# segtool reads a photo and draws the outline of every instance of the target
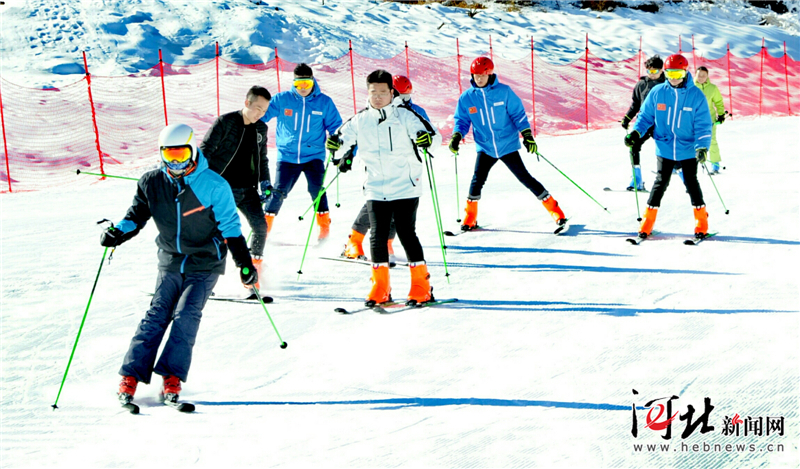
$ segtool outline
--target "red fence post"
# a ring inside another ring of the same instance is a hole
[[[7,145],[7,141],[5,129],[4,116],[2,97],[1,82],[0,85],[0,122],[2,125],[2,131],[4,147],[5,161],[6,171],[8,183],[9,192],[12,192],[11,178],[10,173],[8,154]]]
[[[762,115],[763,90],[763,68],[765,52],[765,40],[762,36],[761,60],[760,69],[759,92],[759,117],[763,116]]]
[[[696,71],[697,69],[696,61],[695,46],[694,40],[694,36],[692,33],[692,49],[693,67],[693,71]]]
[[[406,69],[406,77],[410,79],[409,60],[408,53],[408,49],[407,40],[405,43],[405,49]]]
[[[96,150],[97,148],[100,165],[100,173],[104,175],[104,165],[103,156],[99,140],[99,133],[96,120],[96,116],[91,87],[91,76],[88,69],[88,64],[85,51],[83,53],[83,57],[85,68],[85,76],[87,83],[88,94],[91,110],[92,119],[95,136]],[[105,180],[105,177],[101,178]]]
[[[166,104],[165,91],[164,72],[163,67],[162,51],[159,48],[159,65],[161,78],[162,90],[162,97],[164,109],[165,119],[165,125],[169,126],[168,121],[167,108]]]
[[[534,61],[534,41],[531,36],[531,78],[532,100],[533,136],[536,137],[536,122],[535,99],[535,84]]]
[[[489,46],[490,58],[493,62],[493,50],[492,41],[492,37],[493,36],[489,35]]]
[[[215,42],[215,51],[216,49],[215,55],[216,77],[216,87],[217,109],[217,115],[220,116],[220,105],[219,82],[219,46],[218,42]]]
[[[589,128],[589,115],[588,92],[588,56],[589,52],[588,43],[588,32],[586,35],[585,58],[585,109],[586,129],[588,132]]]
[[[784,58],[785,74],[786,90],[786,94],[788,110],[789,115],[792,115],[790,99],[789,90],[788,72],[787,57],[786,43],[785,40],[783,44],[784,46]]]
[[[280,77],[280,61],[278,53],[278,48],[276,47],[274,48],[275,54],[276,70],[277,80],[278,92],[281,92]]]
[[[353,105],[354,113],[358,112],[357,111],[356,98],[356,94],[354,82],[354,78],[353,55],[353,51],[352,44],[351,40],[348,40],[349,46],[350,69],[351,73],[351,81],[353,100]]]
[[[731,55],[729,43],[727,45],[727,54],[726,52],[727,64],[728,81],[729,89],[729,97],[730,113],[733,117],[733,110],[732,87],[732,83],[730,69],[730,55]]]
[[[459,40],[457,37],[456,41],[457,51],[457,62],[458,74],[457,79],[459,90],[459,97],[463,92],[462,87],[460,79],[461,75],[461,65],[460,60],[461,56],[460,53]]]
[[[642,36],[640,36],[640,43],[638,55],[638,72],[636,76],[636,81],[641,76],[642,56]]]

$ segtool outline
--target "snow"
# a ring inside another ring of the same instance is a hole
[[[623,242],[638,229],[634,194],[602,191],[603,187],[625,188],[631,176],[621,128],[537,139],[542,154],[608,210],[604,210],[547,163],[525,155],[526,165],[560,203],[573,225],[565,236],[552,236],[555,226],[539,203],[501,164],[494,168],[484,189],[478,220],[490,230],[447,239],[447,280],[428,190],[419,203],[418,226],[437,298],[459,298],[458,303],[388,315],[363,312],[348,317],[332,312],[335,307],[358,307],[369,289],[369,267],[319,259],[339,254],[362,202],[358,170],[344,175],[332,193],[331,238],[310,248],[298,276],[310,219],[296,220],[311,202],[301,181],[286,201],[267,244],[264,291],[277,299],[266,307],[288,348],[283,350],[266,314],[258,305],[208,302],[182,397],[199,405],[196,414],[182,415],[157,403],[158,385],[139,387],[140,416],[130,415],[116,405],[117,372],[132,335],[147,308],[156,273],[155,226],[151,223],[103,264],[82,331],[81,326],[103,253],[97,220],[122,218],[135,192],[135,182],[111,179],[85,185],[1,196],[0,467],[220,467],[799,467],[798,413],[800,286],[797,281],[799,212],[797,142],[800,116],[727,121],[717,129],[725,169],[719,177],[699,176],[716,236],[694,248],[681,243],[694,229],[689,198],[676,178],[665,195],[655,228],[663,234],[636,247]],[[772,54],[778,56],[784,39],[793,58],[799,55],[796,33],[752,24],[740,2],[718,2],[702,15],[686,13],[697,4],[667,6],[659,16],[624,10],[600,14],[571,8],[536,13],[533,24],[493,6],[474,22],[448,8],[347,1],[269,2],[270,8],[247,2],[104,2],[41,0],[36,2],[8,1],[1,7],[3,78],[19,84],[56,83],[50,68],[71,63],[86,48],[94,74],[122,74],[154,64],[154,50],[163,46],[170,60],[194,63],[210,59],[215,36],[231,60],[267,59],[278,40],[285,59],[319,61],[341,56],[350,37],[362,55],[385,57],[399,53],[404,40],[414,49],[446,56],[458,30],[463,54],[483,53],[491,30],[496,54],[507,54],[533,37],[555,62],[581,50],[586,29],[613,59],[632,55],[643,32],[645,51],[673,51],[678,34],[692,34],[709,55],[722,55],[727,41],[736,55],[753,55],[765,34]],[[458,187],[452,158],[444,147],[433,151],[444,229],[456,230],[474,162],[475,145],[465,144],[458,158]],[[711,398],[713,432],[680,438],[687,422],[675,420],[670,441],[645,426],[647,400],[674,395],[673,412],[703,411],[703,398]],[[738,413],[742,418],[785,417],[785,435],[723,436],[723,419]],[[221,296],[244,295],[231,262],[215,293]],[[405,297],[410,279],[406,267],[391,270],[395,298]],[[652,185],[655,160],[651,140],[641,150],[646,186]],[[755,451],[702,451],[703,444],[755,444]],[[56,410],[52,410],[79,329],[80,339]],[[633,450],[639,444],[672,444],[668,452]],[[631,436],[631,404],[637,406],[638,438]]]

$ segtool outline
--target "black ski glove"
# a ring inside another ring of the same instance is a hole
[[[626,130],[628,130],[630,122],[631,122],[631,118],[630,118],[626,115],[625,115],[622,120],[621,123],[622,127]]]
[[[701,164],[705,163],[707,156],[708,150],[705,148],[698,148],[696,151],[696,159],[699,164]]]
[[[635,130],[625,136],[624,141],[625,145],[629,147],[631,147],[635,145],[639,142],[641,137],[638,131]]]
[[[326,142],[326,149],[334,153],[340,149],[342,145],[342,141],[337,134],[329,136]]]
[[[523,143],[527,151],[532,154],[537,153],[538,147],[531,132],[530,128],[522,130],[521,134],[523,138]]]
[[[341,173],[345,173],[352,169],[352,164],[354,157],[352,153],[352,147],[341,159],[337,164],[338,168]]]
[[[415,142],[418,147],[425,149],[429,148],[432,144],[432,136],[430,132],[424,131],[419,131]]]
[[[243,284],[248,285],[252,285],[256,283],[258,279],[258,275],[256,269],[253,264],[252,259],[248,250],[245,238],[241,235],[237,237],[230,237],[225,239],[226,243],[236,265],[240,270],[240,277]]]
[[[459,132],[455,132],[452,136],[449,145],[449,149],[453,154],[457,154],[459,151],[459,144],[463,137],[462,136]]]
[[[720,124],[724,123],[726,116],[724,113],[719,115],[718,114],[716,122],[719,124]]]
[[[258,274],[256,269],[253,265],[249,267],[243,267],[240,271],[240,276],[241,282],[245,285],[255,285],[258,281]]]
[[[267,181],[261,181],[260,184],[261,191],[260,198],[261,203],[265,203],[274,189],[270,181],[266,180]]]
[[[139,230],[137,229],[130,232],[126,233],[114,227],[110,227],[101,234],[100,244],[105,247],[115,247],[120,245],[135,236]]]

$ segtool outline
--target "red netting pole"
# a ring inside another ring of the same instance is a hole
[[[534,138],[536,135],[536,122],[535,99],[535,84],[534,61],[534,41],[531,36],[531,78],[532,100],[532,106],[533,128],[533,132]]]
[[[356,94],[354,82],[353,52],[351,40],[348,40],[349,46],[350,69],[351,75],[351,82],[353,99],[354,113],[358,112],[357,111],[356,98]]]
[[[693,71],[696,71],[697,69],[696,60],[695,47],[694,36],[692,33],[692,47],[693,67]]]
[[[92,119],[95,136],[96,150],[97,148],[100,165],[100,173],[105,175],[103,157],[99,140],[99,133],[97,125],[96,116],[91,87],[91,77],[88,68],[88,64],[85,51],[83,53],[83,57],[85,68],[85,76],[87,83],[88,94],[91,110]]]
[[[642,56],[642,36],[640,36],[640,43],[638,55],[638,69],[636,77],[637,81],[640,76],[641,76]]]
[[[492,41],[492,37],[493,36],[489,35],[489,46],[490,58],[493,62],[493,50]]]
[[[784,48],[784,61],[785,71],[786,93],[787,103],[789,115],[792,115],[790,99],[789,90],[788,69],[787,60],[787,56],[786,43],[785,40],[783,44]]]
[[[278,48],[276,47],[273,49],[275,50],[275,54],[276,70],[277,80],[278,92],[281,92],[280,77],[280,65],[278,52]]]
[[[7,141],[5,129],[4,116],[2,97],[1,84],[0,85],[0,122],[2,125],[2,131],[4,147],[5,162],[6,170],[8,185],[9,192],[12,192],[11,178],[10,173],[8,154],[7,145]]]
[[[729,85],[729,97],[730,113],[733,117],[733,112],[734,106],[733,108],[732,89],[732,85],[730,67],[730,58],[731,54],[729,44],[728,42],[727,47],[727,51],[726,55],[727,61],[728,85]]]
[[[164,109],[165,119],[165,125],[169,125],[168,122],[167,107],[166,103],[165,90],[164,74],[163,65],[162,52],[159,48],[159,65],[161,78],[162,90],[162,97]]]
[[[457,37],[456,41],[457,51],[457,64],[458,72],[457,79],[459,90],[459,96],[463,93],[462,86],[460,78],[461,74],[461,67],[460,60],[461,56],[460,53],[459,40]]]
[[[759,117],[763,116],[762,115],[763,89],[763,69],[765,50],[764,44],[765,40],[762,36],[761,60],[760,67],[759,92]]]
[[[409,60],[408,53],[408,49],[407,40],[405,43],[405,49],[406,69],[406,77],[410,79]]]
[[[589,52],[588,43],[588,32],[586,35],[585,58],[585,112],[586,126],[587,132],[589,129],[589,116],[588,93],[588,56]]]
[[[679,40],[679,48],[678,53],[681,54],[682,54],[682,41],[681,36],[680,34],[678,38]]]
[[[220,116],[220,105],[219,82],[219,46],[218,42],[215,42],[215,56],[216,78],[216,87],[217,109],[217,115]]]

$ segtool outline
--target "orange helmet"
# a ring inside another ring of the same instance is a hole
[[[494,69],[494,65],[491,59],[484,57],[479,57],[473,61],[470,67],[470,74],[492,74]]]
[[[667,58],[664,64],[664,70],[688,70],[689,64],[687,60],[683,55],[679,54],[673,54]]]
[[[405,76],[399,75],[394,75],[393,78],[393,88],[400,94],[408,94],[412,93],[413,89],[411,81]]]

